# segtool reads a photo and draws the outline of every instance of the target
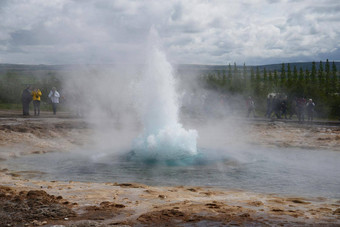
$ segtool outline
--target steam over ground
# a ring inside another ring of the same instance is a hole
[[[76,114],[83,117],[92,125],[96,132],[93,138],[93,150],[105,152],[127,152],[133,150],[141,150],[150,157],[156,158],[163,153],[173,158],[187,155],[197,154],[197,147],[218,149],[242,144],[242,140],[245,135],[239,120],[245,116],[243,98],[224,94],[220,94],[214,91],[205,89],[199,79],[199,75],[178,73],[166,59],[165,54],[157,47],[149,47],[150,51],[146,55],[146,63],[138,65],[132,64],[109,66],[89,66],[70,73],[64,77],[64,94],[70,109]],[[151,149],[154,153],[148,153]]]

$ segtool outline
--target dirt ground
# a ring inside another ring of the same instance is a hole
[[[325,198],[294,198],[269,194],[262,194],[246,191],[229,190],[211,187],[194,187],[188,186],[166,187],[159,187],[137,184],[132,182],[120,183],[66,182],[34,180],[28,178],[29,174],[10,170],[4,165],[5,160],[15,158],[23,155],[40,154],[48,152],[66,152],[84,144],[91,138],[91,131],[86,123],[80,119],[61,114],[57,118],[47,114],[39,118],[22,118],[19,113],[0,111],[0,226],[162,226],[309,226],[340,226],[340,200]],[[275,147],[298,147],[308,149],[322,149],[340,151],[340,126],[296,124],[289,122],[252,121],[249,128],[249,143]]]
[[[276,121],[277,122],[261,122],[253,123],[250,129],[251,133],[249,134],[251,135],[250,142],[266,146],[279,147],[293,147],[307,149],[323,149],[327,150],[340,151],[340,123],[336,125],[334,124],[330,125],[324,124],[302,124]]]

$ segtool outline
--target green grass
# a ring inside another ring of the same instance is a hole
[[[18,110],[22,109],[22,105],[21,104],[5,103],[0,103],[0,109],[11,110]]]

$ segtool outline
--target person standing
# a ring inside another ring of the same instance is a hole
[[[297,98],[294,98],[291,103],[290,112],[289,119],[292,119],[292,117],[294,114],[298,116],[297,117],[299,117],[298,115],[297,106]]]
[[[269,118],[271,117],[272,109],[272,101],[273,103],[272,95],[269,95],[269,97],[267,97],[267,110],[265,116],[265,117]]]
[[[21,98],[22,102],[23,110],[23,115],[25,116],[29,116],[29,105],[32,100],[31,91],[31,86],[29,85],[23,90]]]
[[[255,110],[255,103],[251,96],[249,96],[247,102],[247,107],[248,111],[247,116],[249,118],[251,111],[253,114],[254,119],[256,117]]]
[[[309,99],[309,100],[306,105],[308,120],[309,122],[313,121],[314,113],[315,104],[312,99]]]
[[[40,114],[40,104],[42,93],[38,88],[35,88],[32,92],[31,94],[33,99],[34,111],[34,116],[39,116]]]
[[[304,122],[305,108],[306,104],[306,100],[303,98],[299,98],[301,99],[298,99],[297,103],[297,107],[298,117],[299,123],[300,123]]]
[[[280,107],[281,111],[281,117],[285,117],[283,118],[287,119],[287,112],[288,106],[286,98],[284,98],[281,102],[281,109]]]
[[[48,96],[51,100],[52,104],[53,114],[56,115],[57,106],[59,102],[60,95],[58,91],[57,91],[55,87],[53,87]]]
[[[273,100],[273,111],[275,115],[278,118],[276,119],[281,119],[281,105],[280,98],[276,96],[275,96]]]

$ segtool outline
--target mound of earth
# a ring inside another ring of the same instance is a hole
[[[71,206],[68,201],[64,200],[61,196],[57,197],[47,194],[44,190],[17,191],[9,187],[4,186],[0,186],[0,226],[9,226],[21,224],[34,224],[42,223],[46,220],[54,219],[54,220],[72,217],[76,215],[74,211],[72,211]]]

